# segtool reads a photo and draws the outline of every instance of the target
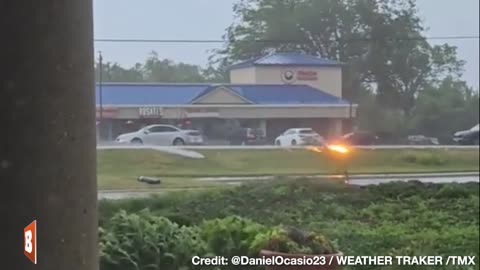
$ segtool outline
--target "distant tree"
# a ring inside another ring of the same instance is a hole
[[[385,107],[400,109],[404,114],[409,115],[414,106],[415,97],[427,86],[448,74],[459,74],[464,63],[456,59],[456,48],[447,45],[437,46],[429,45],[422,33],[424,29],[418,16],[414,0],[302,0],[240,0],[234,5],[235,22],[228,28],[224,37],[227,40],[223,48],[216,51],[212,63],[229,63],[257,57],[273,51],[298,51],[340,61],[346,63],[343,76],[344,96],[357,101],[361,99],[358,93],[362,89],[375,88],[377,102]]]
[[[182,63],[176,63],[170,60],[166,59],[161,60],[156,52],[152,52],[147,59],[143,67],[143,72],[145,81],[152,82],[204,82],[205,80],[202,74],[202,69],[195,65],[186,64]]]
[[[102,64],[102,80],[105,82],[178,82],[189,82],[194,83],[207,81],[206,71],[199,66],[182,63],[175,63],[174,61],[167,59],[159,59],[158,54],[154,51],[150,53],[144,64],[138,63],[130,68],[125,68],[116,63],[107,62]],[[95,68],[95,73],[96,81],[99,81],[99,64],[97,61]],[[209,80],[216,80],[214,77]]]
[[[224,83],[228,83],[230,80],[229,72],[228,68],[232,63],[227,60],[229,59],[225,58],[216,61],[214,56],[210,56],[209,59],[209,64],[207,68],[203,71],[203,74],[207,81],[211,82]]]
[[[413,116],[409,125],[412,133],[415,133],[438,137],[444,140],[449,140],[455,131],[462,130],[470,128],[479,122],[479,92],[468,86],[465,81],[458,80],[451,77],[447,77],[436,86],[429,86],[418,95],[415,108],[413,110]]]
[[[370,68],[375,75],[377,86],[377,102],[383,106],[402,110],[408,119],[415,106],[416,98],[421,91],[436,84],[447,76],[454,78],[459,78],[461,74],[464,63],[456,58],[456,48],[447,44],[435,46],[431,46],[427,41],[419,37],[419,40],[398,40],[393,44],[389,44],[384,47],[371,50],[378,52],[371,54]]]
[[[371,90],[361,90],[358,94],[358,103],[361,104],[358,108],[357,127],[363,130],[367,130],[375,132],[383,132],[390,133],[396,137],[408,136],[409,130],[406,129],[406,120],[402,111],[398,109],[381,106],[377,102],[375,93]]]
[[[143,77],[142,65],[138,63],[133,67],[128,69],[122,67],[117,63],[112,63],[108,62],[102,64],[102,81],[107,82],[140,82],[144,80]],[[100,69],[99,63],[96,63],[95,70],[95,75],[96,81],[99,81],[100,72],[99,67]]]

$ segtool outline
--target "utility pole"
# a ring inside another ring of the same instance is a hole
[[[353,104],[351,100],[349,102],[349,119],[352,120],[353,116]]]
[[[99,90],[99,128],[98,126],[99,137],[100,141],[102,138],[102,134],[103,120],[103,94],[102,90],[103,76],[103,58],[101,52],[101,51],[98,52],[99,56],[99,86],[98,84]]]
[[[353,132],[354,127],[353,122],[353,103],[351,99],[349,101],[349,118],[350,126],[350,130]]]
[[[0,31],[4,37],[0,45],[0,58],[2,62],[0,75],[1,107],[0,119],[2,126],[2,146],[0,157],[0,178],[2,182],[0,212],[2,227],[0,250],[1,269],[35,270],[39,269],[60,270],[99,270],[97,201],[95,130],[95,93],[92,88],[94,84],[93,14],[92,1],[76,0],[70,1],[45,0],[33,1],[0,1]],[[36,229],[27,234],[22,229],[36,220]],[[32,263],[24,254],[38,255],[37,264]]]

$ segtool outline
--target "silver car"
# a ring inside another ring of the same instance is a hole
[[[310,128],[293,128],[285,131],[285,132],[275,139],[275,145],[280,146],[285,146],[306,145],[321,145],[325,143],[325,139],[312,129]]]
[[[439,145],[439,141],[438,138],[428,137],[427,137],[423,135],[411,135],[407,137],[407,139],[408,143],[412,145]]]
[[[164,145],[199,145],[203,144],[203,138],[200,132],[196,130],[183,130],[171,125],[151,125],[143,128],[135,132],[118,135],[115,142],[124,144],[128,143],[135,144]]]

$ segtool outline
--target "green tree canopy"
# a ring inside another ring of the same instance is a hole
[[[236,20],[227,30],[225,35],[226,43],[222,49],[216,51],[211,63],[220,62],[222,67],[230,63],[260,56],[275,51],[298,51],[340,61],[346,63],[343,79],[345,97],[357,100],[361,88],[373,89],[377,94],[377,101],[387,107],[402,109],[408,115],[414,107],[415,96],[428,85],[439,80],[446,75],[460,75],[463,61],[456,60],[456,48],[446,44],[439,46],[431,46],[422,34],[424,29],[413,0],[321,0],[239,0],[234,9]]]
[[[150,53],[144,64],[138,63],[130,68],[125,68],[116,63],[107,62],[102,64],[102,81],[107,82],[174,82],[185,83],[190,82],[194,83],[199,82],[204,82],[208,80],[207,76],[205,75],[206,71],[196,65],[181,63],[177,63],[168,59],[160,59],[157,53],[154,51]],[[95,72],[96,80],[99,81],[100,70],[99,69],[99,62],[96,63]]]
[[[410,124],[412,131],[421,134],[438,137],[442,139],[449,139],[455,131],[469,129],[479,122],[479,92],[470,87],[463,81],[457,80],[451,77],[447,77],[436,86],[430,86],[420,93],[413,111],[414,115]]]

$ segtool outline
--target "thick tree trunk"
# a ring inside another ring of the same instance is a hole
[[[95,158],[95,119],[94,98],[92,1],[76,0],[72,1],[54,0],[30,1],[21,0],[9,1],[0,2],[0,26],[2,38],[0,54],[1,68],[0,76],[1,131],[0,169],[2,190],[1,218],[6,226],[1,232],[2,269],[98,270],[97,239],[97,200]],[[33,220],[37,220],[38,265],[33,265],[23,254],[23,228]]]

